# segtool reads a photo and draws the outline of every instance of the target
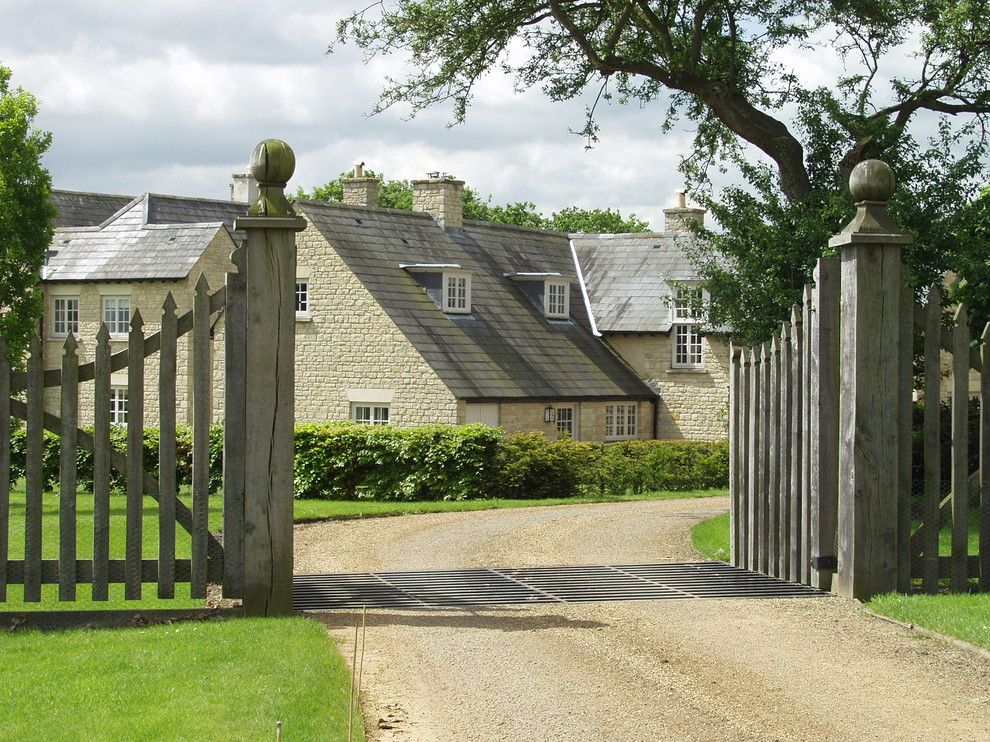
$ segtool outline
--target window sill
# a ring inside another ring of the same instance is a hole
[[[708,369],[704,366],[693,366],[677,367],[671,366],[666,369],[664,373],[671,374],[708,374]]]
[[[296,313],[295,318],[295,322],[313,322],[313,317],[308,313]]]

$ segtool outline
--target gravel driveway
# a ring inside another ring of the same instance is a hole
[[[773,600],[698,600],[523,606],[479,610],[377,611],[369,614],[364,669],[364,706],[369,739],[461,741],[546,740],[574,742],[737,739],[878,740],[990,740],[990,660],[871,617],[857,603],[836,598]],[[725,497],[439,514],[309,524],[296,527],[296,572],[307,572],[525,566],[692,560],[699,557],[690,547],[689,530],[693,523],[726,510]],[[340,612],[320,615],[348,657],[356,613]]]

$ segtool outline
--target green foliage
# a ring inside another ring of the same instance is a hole
[[[32,128],[38,109],[36,99],[21,88],[10,88],[11,70],[0,64],[0,335],[8,344],[10,358],[16,363],[22,358],[29,339],[42,312],[42,302],[39,281],[40,272],[52,238],[55,210],[51,203],[51,177],[40,161],[51,144],[51,134]]]
[[[952,286],[952,298],[966,304],[970,314],[970,320],[974,335],[981,335],[990,319],[990,186],[982,190],[981,194],[960,213],[960,223],[956,237],[959,244],[968,248],[959,252],[956,265],[957,277]]]
[[[909,595],[890,593],[874,597],[866,606],[877,613],[889,616],[901,622],[919,626],[969,642],[990,650],[990,594],[965,594]]]
[[[726,442],[634,441],[600,444],[561,439],[550,441],[541,433],[505,434],[501,429],[482,425],[441,425],[406,428],[361,425],[349,422],[297,424],[295,435],[294,493],[296,498],[342,500],[423,501],[500,498],[529,499],[637,494],[649,491],[681,491],[727,487],[728,476],[728,447]],[[60,437],[45,432],[43,472],[46,492],[58,490]],[[180,486],[191,484],[192,436],[189,427],[177,429],[177,481]],[[213,492],[222,488],[223,428],[218,425],[210,428],[210,487]],[[144,429],[144,470],[157,477],[159,431],[153,427]],[[11,479],[15,481],[24,475],[25,435],[23,429],[12,430]],[[92,454],[79,448],[77,455],[78,484],[87,490],[92,487]],[[126,428],[111,429],[114,449],[126,452]],[[120,492],[126,487],[125,473],[111,470],[111,488]]]
[[[827,246],[829,238],[840,231],[856,211],[842,174],[841,131],[822,116],[820,107],[808,105],[802,112],[802,122],[813,134],[817,146],[808,150],[811,190],[803,200],[787,200],[769,166],[737,161],[748,186],[726,188],[717,196],[699,194],[698,198],[720,224],[723,231],[701,230],[704,239],[695,244],[693,255],[709,292],[708,320],[712,326],[731,326],[737,334],[757,343],[766,340],[789,316],[792,305],[801,301],[804,285],[811,280],[816,259],[831,254]],[[970,204],[986,176],[987,142],[975,139],[961,149],[955,143],[958,132],[944,122],[924,146],[907,136],[886,135],[891,147],[875,152],[893,168],[898,185],[888,210],[895,223],[915,239],[904,251],[912,285],[920,289],[938,281],[944,271],[954,271],[962,277],[960,297],[972,302],[980,328],[987,318],[988,303],[982,290],[990,286],[990,234],[981,221],[983,200]]]
[[[463,198],[464,218],[482,221],[564,232],[605,233],[646,232],[649,224],[640,220],[633,214],[626,220],[620,212],[609,209],[584,209],[573,206],[552,214],[548,217],[541,213],[532,202],[515,202],[502,205],[493,204],[491,195],[484,199],[475,189],[465,186]],[[366,171],[367,177],[378,177],[381,182],[379,192],[379,207],[412,210],[412,187],[410,182],[405,180],[387,180],[378,176],[372,171]],[[307,192],[299,187],[294,195],[296,199],[340,202],[343,198],[342,178],[353,177],[353,170]]]
[[[709,559],[723,561],[729,561],[730,533],[729,513],[725,513],[699,523],[692,528],[691,533],[692,546]]]

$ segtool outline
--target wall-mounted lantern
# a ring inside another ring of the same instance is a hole
[[[556,411],[551,404],[548,404],[544,411],[544,423],[550,423],[555,422],[556,418]]]

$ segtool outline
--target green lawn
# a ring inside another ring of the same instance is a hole
[[[329,500],[296,500],[294,510],[296,523],[327,519],[342,519],[442,512],[472,511],[491,509],[644,500],[659,500],[720,496],[728,495],[727,490],[705,490],[647,492],[635,495],[604,497],[587,497],[532,499],[493,499],[450,501],[426,501],[416,502],[394,501],[385,502]]]
[[[888,594],[875,597],[867,605],[872,610],[900,621],[924,627],[990,649],[990,593],[976,594],[904,595],[900,594]]]
[[[286,740],[346,740],[349,673],[322,624],[299,618],[176,623],[140,629],[84,630],[48,633],[28,631],[0,632],[0,675],[8,680],[0,684],[0,739],[9,740],[165,740],[274,740],[276,721],[282,721]],[[363,739],[362,723],[357,716],[354,739]]]

